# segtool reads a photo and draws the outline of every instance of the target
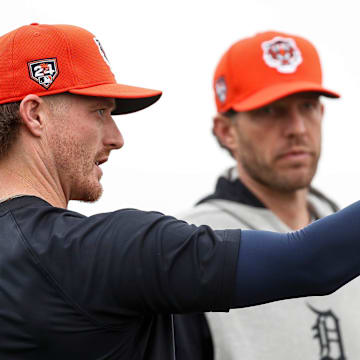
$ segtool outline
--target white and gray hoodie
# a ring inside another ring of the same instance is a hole
[[[207,313],[206,318],[210,328],[216,360],[290,360],[351,360],[360,359],[360,278],[351,282],[333,294],[326,296],[301,298],[281,301],[243,309],[232,310],[228,313]],[[233,228],[267,230],[281,232],[291,232],[292,230],[267,208],[240,182],[235,169],[230,169],[227,173],[220,177],[214,193],[201,201],[191,210],[178,216],[190,223],[198,225],[206,224],[215,229]],[[320,218],[330,214],[337,210],[336,205],[313,187],[309,193],[309,208],[314,219]]]

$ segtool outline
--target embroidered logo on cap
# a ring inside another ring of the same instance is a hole
[[[302,58],[301,53],[296,44],[294,40],[290,38],[276,37],[271,40],[263,42],[261,46],[263,50],[263,58],[265,62],[269,67],[276,68],[278,72],[283,73],[291,73],[295,72],[297,68],[302,62]]]
[[[98,47],[99,51],[107,65],[110,67],[110,63],[102,46],[99,40],[95,37],[93,38]]]
[[[34,61],[28,63],[28,66],[30,78],[46,89],[50,89],[49,88],[55,80],[58,75],[58,71],[57,62],[56,58],[51,58],[47,59],[43,59]]]
[[[218,98],[221,103],[223,103],[226,101],[227,93],[227,86],[224,77],[221,77],[217,79],[215,85],[215,91]]]

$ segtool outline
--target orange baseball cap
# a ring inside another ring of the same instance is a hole
[[[161,91],[118,84],[110,68],[109,62],[100,41],[91,33],[79,27],[68,25],[46,25],[34,23],[19,28],[2,36],[0,40],[0,104],[19,101],[29,94],[34,94],[41,96],[67,92],[80,95],[115,98],[116,106],[113,115],[129,113],[143,109],[155,103],[161,97]]]
[[[285,96],[300,92],[317,92],[328,97],[337,98],[341,95],[322,87],[322,74],[319,56],[314,46],[307,40],[302,37],[271,31],[258,34],[252,37],[241,40],[232,45],[222,57],[216,69],[214,77],[214,87],[217,110],[221,113],[232,109],[236,111],[249,111],[266,105]]]

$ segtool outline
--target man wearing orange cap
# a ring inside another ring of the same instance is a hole
[[[107,57],[98,39],[87,30],[69,25],[32,25],[22,27],[0,37],[0,358],[13,360],[144,359],[183,359],[177,340],[172,313],[223,311],[291,297],[330,293],[360,274],[360,225],[357,220],[360,214],[360,201],[331,217],[316,222],[303,231],[286,234],[235,230],[214,231],[207,226],[194,226],[159,213],[127,209],[87,217],[66,209],[70,200],[94,201],[101,196],[101,164],[107,161],[111,152],[123,147],[123,138],[111,116],[140,110],[154,103],[162,92],[118,84],[111,71]]]
[[[302,37],[274,32],[265,32],[239,41],[232,45],[222,57],[215,71],[214,88],[218,114],[214,117],[213,132],[221,146],[228,150],[237,164],[219,178],[214,193],[199,202],[195,208],[181,217],[190,223],[207,224],[216,229],[237,228],[287,232],[297,230],[320,218],[337,211],[336,205],[317,190],[310,186],[316,171],[321,149],[321,127],[324,109],[319,96],[338,98],[338,94],[323,87],[319,56],[313,45]],[[360,327],[360,307],[351,305],[360,302],[360,283],[356,281],[348,287],[330,296],[323,298],[313,297],[269,304],[259,307],[232,311],[228,314],[222,313],[210,313],[206,315],[213,338],[216,359],[226,360],[235,359],[341,359],[359,357],[360,347],[357,337]],[[180,328],[184,325],[179,317]]]

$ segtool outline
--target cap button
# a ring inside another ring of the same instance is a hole
[[[39,23],[34,23],[36,22],[29,24],[31,25],[39,25]]]

